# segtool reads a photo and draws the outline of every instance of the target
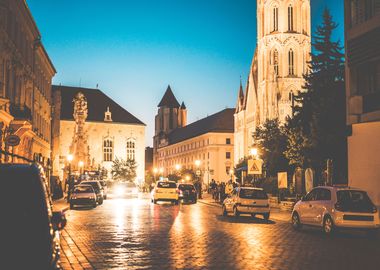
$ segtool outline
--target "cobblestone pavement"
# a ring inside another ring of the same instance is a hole
[[[68,224],[62,234],[62,245],[61,264],[63,269],[261,269],[288,269],[292,270],[303,269],[380,269],[380,238],[370,240],[361,232],[343,232],[331,237],[325,237],[319,229],[305,228],[299,232],[294,232],[289,223],[279,219],[273,214],[270,223],[259,219],[253,219],[249,216],[233,217],[222,217],[218,207],[202,203],[178,206],[167,204],[153,205],[146,197],[137,199],[109,199],[95,209],[71,210],[67,211]]]

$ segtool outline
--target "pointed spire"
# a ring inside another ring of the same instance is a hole
[[[180,107],[180,109],[186,109],[186,106],[183,100]]]
[[[167,89],[163,97],[158,105],[158,107],[178,108],[181,106],[175,97],[170,87],[170,85],[168,85]]]

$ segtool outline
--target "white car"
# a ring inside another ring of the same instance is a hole
[[[179,195],[177,189],[177,184],[173,181],[158,181],[155,186],[151,193],[151,201],[155,204],[159,201],[169,201],[175,203],[173,204],[178,204],[179,200]]]
[[[138,197],[138,188],[134,182],[121,182],[113,185],[112,189],[113,191],[113,196],[116,198],[121,198]]]
[[[79,205],[87,205],[91,206],[95,208],[97,206],[96,195],[94,190],[92,186],[90,185],[86,185],[82,184],[75,187],[71,195],[70,200],[70,209],[74,209],[74,206]]]
[[[222,207],[222,214],[226,217],[230,211],[237,217],[241,214],[251,214],[253,218],[257,214],[263,215],[264,220],[268,220],[270,216],[270,212],[269,201],[268,197],[264,190],[260,188],[248,187],[239,187],[234,189],[231,195],[224,200]]]
[[[292,212],[292,224],[295,229],[300,229],[303,224],[321,227],[326,234],[331,234],[335,228],[350,228],[367,229],[371,234],[376,232],[379,227],[380,229],[379,214],[375,205],[374,205],[365,191],[359,189],[347,187],[329,186],[321,186],[313,189],[299,201],[295,205]]]

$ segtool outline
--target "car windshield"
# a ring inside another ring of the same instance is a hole
[[[106,182],[107,181],[99,181],[99,182],[103,187],[107,185]]]
[[[90,193],[94,192],[92,187],[90,186],[82,185],[84,186],[77,186],[74,191],[74,193]]]
[[[96,192],[98,192],[100,190],[98,182],[90,182],[84,181],[86,182],[81,182],[82,185],[91,185]]]
[[[366,192],[357,190],[342,190],[337,192],[337,202],[342,205],[341,206],[344,211],[361,212],[371,212],[373,209],[373,204]]]
[[[158,182],[157,185],[158,188],[176,188],[176,183],[170,182]]]
[[[193,185],[189,184],[181,184],[177,187],[181,190],[193,190],[195,189]]]
[[[244,188],[240,190],[239,198],[250,199],[268,199],[268,198],[267,194],[263,191],[262,190],[250,189],[244,189]]]

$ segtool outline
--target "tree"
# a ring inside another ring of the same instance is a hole
[[[137,164],[135,160],[133,159],[128,159],[126,160],[115,158],[115,160],[113,161],[111,173],[112,173],[114,180],[125,181],[130,181],[130,182],[135,180],[137,174],[136,173]]]
[[[272,120],[268,120],[261,126],[256,129],[253,135],[253,138],[256,145],[261,158],[263,159],[268,176],[277,176],[277,173],[283,171],[287,171],[288,167],[288,161],[284,153],[287,148],[287,136],[283,127],[281,127],[278,119],[274,119]]]
[[[310,72],[304,76],[305,82],[304,91],[298,93],[295,97],[296,103],[294,117],[288,120],[287,126],[288,142],[288,148],[286,152],[286,156],[289,160],[291,164],[298,164],[304,166],[311,166],[319,173],[321,173],[326,163],[326,159],[333,159],[335,167],[344,172],[346,171],[346,163],[345,108],[344,65],[343,56],[339,42],[332,41],[332,34],[337,25],[333,20],[329,12],[326,8],[323,14],[323,22],[317,28],[313,43],[314,51],[311,55],[311,61],[309,62]]]

